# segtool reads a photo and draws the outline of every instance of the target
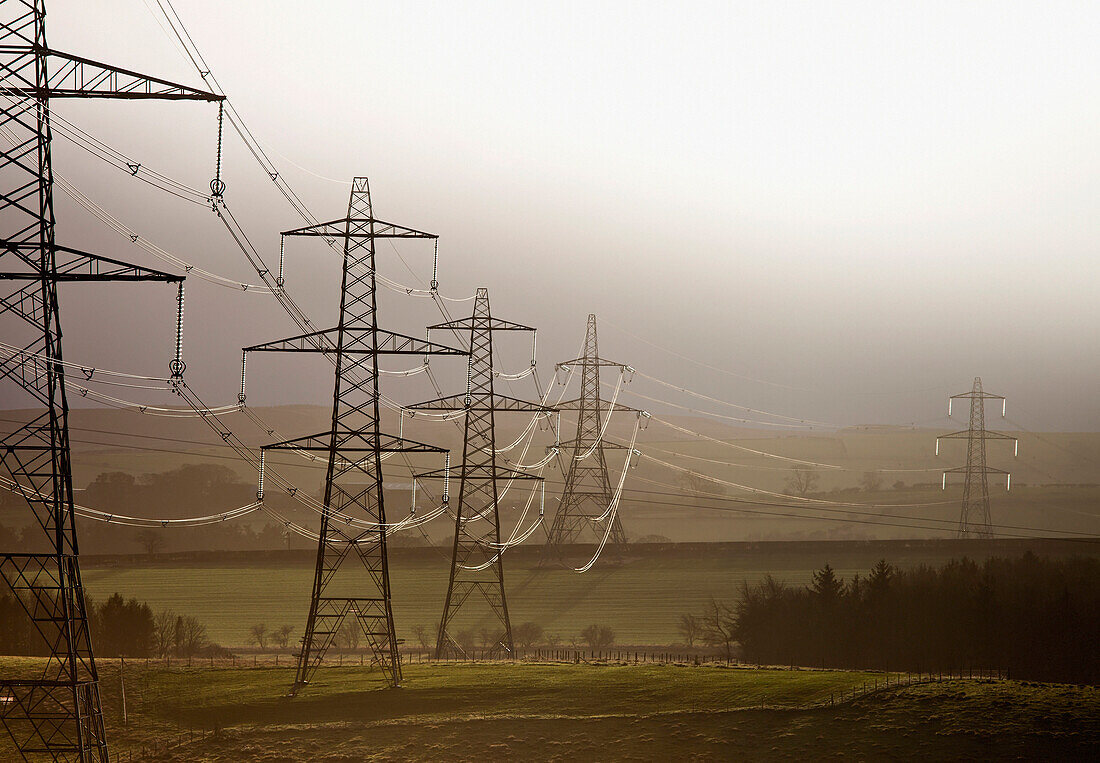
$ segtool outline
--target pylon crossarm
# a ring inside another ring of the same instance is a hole
[[[586,450],[590,448],[592,444],[592,438],[580,438],[560,442],[555,446],[547,446],[548,451],[556,447],[564,453],[573,449]],[[600,445],[605,449],[614,450],[628,450],[628,446],[618,443],[606,438],[600,441]]]
[[[338,432],[335,450],[339,453],[363,452],[428,453],[448,453],[448,449],[423,443],[409,439],[381,433],[376,436],[369,432],[350,432],[342,434]],[[281,450],[281,449],[328,452],[333,448],[331,431],[261,446],[261,450]]]
[[[344,345],[340,351],[346,354],[369,355],[467,355],[467,351],[414,337],[380,329],[344,327]],[[336,353],[339,328],[331,328],[243,348],[243,352],[300,352],[329,354]]]
[[[438,235],[406,227],[374,218],[349,217],[316,224],[282,232],[281,236],[297,236],[335,238],[371,238],[438,239]]]
[[[56,244],[49,247],[55,254],[55,266],[44,275],[54,280],[67,282],[82,281],[139,281],[182,282],[185,277],[151,269]],[[13,254],[34,270],[19,272],[0,272],[0,280],[40,280],[44,277],[40,260],[27,254],[42,252],[42,244],[35,242],[23,242],[3,241],[0,245],[6,251]],[[57,255],[69,255],[63,258]]]
[[[71,54],[53,50],[43,50],[37,45],[23,46],[2,46],[0,53],[18,59],[22,54],[30,64],[43,57],[51,71],[44,88],[35,81],[36,74],[33,66],[25,67],[13,62],[5,67],[5,77],[23,84],[0,88],[0,94],[22,97],[41,98],[91,98],[219,101],[225,101],[225,96],[165,80]]]
[[[427,330],[452,330],[505,331],[537,331],[536,328],[496,318],[490,318],[487,327],[484,319],[476,319],[471,316],[459,319],[429,326]]]
[[[969,468],[964,466],[944,470],[944,474],[957,474],[955,473],[965,474],[969,471],[990,474],[999,474],[1008,475],[1010,472],[996,468],[987,466],[979,469],[974,467]]]
[[[568,401],[555,403],[554,406],[558,411],[569,411],[580,410],[584,407],[592,406],[592,400],[575,399]],[[644,412],[643,410],[634,408],[620,403],[616,401],[614,412],[621,412],[625,411],[640,414]]]
[[[408,406],[404,409],[414,412],[418,410],[445,411],[461,411],[466,410],[474,412],[531,412],[552,413],[557,411],[557,407],[551,407],[498,394],[469,396],[462,394],[458,394],[436,399]]]
[[[566,368],[574,366],[584,366],[582,365],[605,367],[614,367],[626,370],[632,370],[631,366],[599,358],[587,358],[581,357],[575,359],[562,362],[555,364],[555,368]]]
[[[490,472],[485,469],[477,471],[469,470],[466,476],[470,479],[490,479],[494,478],[498,480],[504,479],[511,480],[533,480],[540,481],[546,478],[500,466],[495,466],[495,472]],[[434,479],[455,479],[457,469],[448,470],[444,469],[413,474],[413,479],[417,480]]]
[[[1004,396],[981,392],[972,392],[963,393],[949,396],[949,399],[988,399],[1005,400]]]

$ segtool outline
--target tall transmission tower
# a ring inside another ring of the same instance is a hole
[[[0,136],[13,145],[0,151],[0,215],[4,228],[0,256],[4,272],[0,272],[0,314],[16,317],[29,340],[23,351],[43,361],[28,368],[19,357],[0,365],[0,380],[9,379],[29,394],[38,411],[30,422],[0,439],[0,458],[48,539],[49,553],[0,553],[0,575],[21,604],[50,653],[40,678],[26,680],[0,676],[0,720],[23,758],[86,761],[109,759],[78,554],[58,289],[58,283],[125,281],[179,282],[183,279],[56,243],[51,148],[51,100],[58,98],[93,98],[221,101],[221,96],[50,49],[45,38],[45,0],[7,0],[0,5]]]
[[[575,543],[590,530],[598,541],[607,531],[604,522],[611,522],[609,538],[612,549],[620,549],[627,541],[617,511],[604,519],[613,497],[605,453],[606,449],[626,449],[622,445],[607,440],[603,435],[611,411],[607,402],[600,397],[600,369],[610,367],[625,373],[633,370],[628,366],[599,357],[596,316],[590,313],[587,320],[584,353],[582,357],[557,364],[556,369],[581,367],[581,392],[579,398],[555,405],[560,410],[576,410],[578,414],[576,438],[560,443],[561,451],[568,460],[565,471],[565,487],[547,541],[546,554],[552,558],[563,559],[567,545]],[[616,404],[614,410],[643,413],[637,409]]]
[[[470,317],[430,326],[429,330],[468,332],[470,352],[467,369],[467,389],[465,393],[437,399],[411,406],[409,410],[465,411],[463,458],[460,471],[454,542],[448,588],[437,638],[436,655],[440,657],[465,652],[452,635],[456,618],[472,593],[479,592],[499,621],[502,631],[493,639],[497,649],[512,654],[514,647],[505,591],[499,511],[500,481],[538,480],[542,477],[498,465],[495,432],[495,414],[499,412],[551,413],[555,410],[538,404],[496,394],[494,390],[493,333],[504,331],[535,332],[534,328],[492,317],[487,288],[479,288],[476,292],[473,313]],[[415,476],[419,479],[447,477],[437,471]]]
[[[438,239],[430,234],[374,218],[367,177],[354,178],[346,218],[284,232],[284,236],[320,237],[343,242],[342,289],[337,327],[246,348],[244,352],[269,351],[321,353],[335,357],[335,380],[330,431],[264,446],[264,450],[320,451],[329,455],[312,596],[291,696],[295,695],[311,680],[348,616],[361,627],[386,680],[396,687],[402,679],[392,611],[386,543],[387,524],[383,498],[382,454],[387,453],[447,453],[446,449],[383,433],[380,428],[379,356],[387,355],[466,355],[465,351],[378,328],[375,264],[375,242],[384,239]]]
[[[971,537],[992,538],[992,530],[988,478],[988,474],[1004,474],[1006,478],[1006,489],[1010,489],[1011,476],[1009,472],[988,466],[986,460],[986,440],[1012,440],[1015,444],[1014,455],[1018,454],[1018,439],[1003,433],[987,430],[985,426],[985,399],[1002,400],[1002,418],[1007,410],[1005,397],[984,392],[981,377],[975,377],[972,391],[950,397],[948,415],[952,413],[952,402],[957,399],[970,399],[969,429],[940,436],[936,442],[936,454],[939,455],[939,441],[943,439],[967,439],[967,466],[948,469],[943,474],[943,487],[946,488],[947,473],[965,473],[965,480],[957,538]]]

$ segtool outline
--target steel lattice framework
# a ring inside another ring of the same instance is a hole
[[[335,374],[331,426],[329,431],[268,445],[264,449],[326,452],[328,459],[315,574],[310,607],[291,697],[310,682],[348,616],[361,628],[386,679],[395,687],[402,679],[391,604],[381,457],[385,453],[447,453],[445,449],[381,432],[378,357],[385,355],[466,355],[464,351],[378,328],[375,263],[376,241],[384,239],[438,239],[432,234],[374,219],[367,177],[356,177],[353,182],[346,218],[284,232],[283,236],[319,236],[344,240],[339,322],[335,328],[245,348],[245,352],[269,351],[326,353],[335,356]],[[341,516],[351,517],[358,522],[342,521]]]
[[[500,412],[552,413],[556,409],[494,393],[493,333],[503,331],[536,331],[530,327],[492,317],[487,288],[478,288],[476,293],[473,313],[471,317],[430,326],[429,330],[468,332],[470,353],[467,369],[467,389],[465,394],[441,398],[410,406],[410,410],[465,411],[463,458],[460,469],[458,499],[455,514],[456,523],[449,583],[437,639],[436,657],[465,654],[451,633],[454,619],[473,593],[481,594],[499,621],[502,632],[494,638],[495,650],[512,654],[514,647],[505,591],[499,516],[500,480],[543,480],[538,476],[498,465],[495,435],[495,413]],[[438,472],[417,475],[415,479],[442,478],[447,476]]]
[[[579,413],[575,439],[560,443],[561,451],[569,461],[565,471],[565,487],[547,541],[547,554],[553,558],[562,558],[567,546],[577,542],[590,530],[597,541],[605,534],[603,522],[612,521],[609,538],[612,549],[619,549],[627,542],[617,511],[608,519],[600,520],[614,497],[609,477],[605,449],[626,449],[622,445],[608,441],[601,437],[606,407],[600,395],[600,368],[609,367],[625,372],[629,366],[599,357],[596,316],[590,313],[587,320],[584,353],[582,357],[557,364],[558,369],[576,367],[581,368],[581,393],[579,398],[558,404],[559,410],[575,410]],[[615,409],[640,413],[637,409],[616,404]]]
[[[969,537],[992,538],[992,530],[988,478],[989,474],[1006,474],[1006,484],[1010,485],[1010,472],[988,466],[986,460],[986,440],[1013,440],[1018,451],[1018,440],[1010,435],[987,430],[985,426],[985,399],[1005,401],[1005,397],[984,392],[981,377],[975,377],[971,392],[951,396],[950,400],[970,399],[969,429],[940,436],[937,440],[936,451],[938,456],[940,439],[967,439],[967,462],[965,466],[944,471],[944,487],[946,487],[946,475],[950,473],[965,473],[964,489],[957,538]]]
[[[45,0],[5,0],[0,3],[0,161],[0,219],[4,228],[0,254],[0,314],[16,320],[30,340],[23,351],[41,356],[46,362],[28,367],[18,356],[0,366],[0,380],[10,380],[28,393],[41,413],[0,441],[0,458],[48,539],[49,553],[0,553],[0,576],[16,595],[50,653],[41,677],[25,681],[0,676],[0,719],[23,758],[82,761],[109,759],[79,563],[75,522],[58,288],[60,282],[148,281],[179,282],[182,278],[57,244],[55,237],[50,115],[52,98],[151,99],[221,101],[221,96],[49,49],[45,39]]]

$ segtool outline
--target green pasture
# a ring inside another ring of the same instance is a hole
[[[119,660],[100,659],[99,666],[104,715],[114,760],[210,761],[215,762],[318,760],[524,760],[821,759],[827,757],[858,759],[1095,759],[1100,731],[1100,693],[1094,687],[962,679],[909,686],[895,684],[866,693],[860,690],[886,678],[882,673],[742,668],[721,666],[511,663],[442,663],[406,665],[401,689],[386,688],[377,670],[357,667],[324,667],[296,699],[284,697],[294,675],[290,667],[227,668],[183,667],[129,660],[121,674]],[[41,659],[0,657],[0,675],[28,675],[41,668]],[[8,739],[0,735],[0,759],[12,751]],[[127,715],[121,713],[124,677]]]
[[[1020,555],[1025,549],[1009,543],[979,547],[946,542],[871,544],[755,544],[729,547],[699,546],[663,551],[631,552],[618,563],[609,556],[583,575],[561,566],[540,568],[537,553],[519,553],[505,557],[505,580],[512,623],[536,622],[565,646],[588,624],[610,625],[619,645],[658,646],[683,642],[676,625],[684,613],[702,614],[711,598],[733,604],[741,581],[755,582],[769,574],[791,585],[808,585],[814,571],[829,562],[845,580],[866,572],[881,557],[902,568],[941,563],[968,554],[979,560],[989,555]],[[114,592],[201,619],[213,641],[231,647],[247,646],[249,627],[262,622],[271,630],[285,624],[294,626],[293,642],[302,634],[313,577],[313,564],[308,554],[258,555],[238,555],[233,562],[194,562],[163,560],[86,560],[82,567],[85,585],[92,598],[103,599]],[[398,637],[415,647],[414,627],[423,626],[431,633],[440,616],[447,585],[449,558],[444,549],[417,549],[414,553],[398,550],[390,555],[394,613]],[[479,629],[492,624],[486,606],[471,598],[465,608],[473,618],[457,625]],[[1037,553],[1082,553],[1074,543],[1057,547],[1035,546]]]
[[[719,559],[640,559],[616,567],[601,565],[582,575],[565,569],[539,569],[535,562],[508,565],[505,580],[512,623],[535,621],[549,633],[561,636],[564,645],[584,627],[594,623],[613,627],[618,644],[670,644],[681,640],[676,623],[684,612],[702,612],[711,596],[731,602],[741,580],[758,580],[768,571],[785,580],[808,582],[809,569],[745,569]],[[314,566],[306,561],[279,565],[245,566],[152,566],[132,568],[86,568],[83,579],[90,595],[98,600],[116,592],[148,602],[154,609],[167,608],[201,619],[213,641],[228,646],[246,646],[250,626],[263,622],[272,629],[286,623],[294,626],[299,637],[308,607]],[[442,555],[437,558],[391,560],[394,615],[398,636],[415,645],[414,626],[422,625],[430,630],[438,623],[446,591],[449,562]],[[467,624],[476,628],[491,625],[488,609],[472,599],[467,606],[486,615]]]

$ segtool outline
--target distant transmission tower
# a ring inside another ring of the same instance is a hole
[[[29,394],[40,413],[0,441],[0,458],[48,539],[50,553],[0,553],[0,575],[22,605],[50,655],[40,678],[15,680],[0,676],[0,719],[22,757],[79,761],[108,760],[99,689],[78,560],[58,289],[58,283],[124,281],[180,282],[182,278],[56,244],[51,151],[51,100],[58,98],[174,99],[218,101],[223,97],[48,49],[45,37],[45,0],[7,0],[0,4],[0,135],[6,142],[0,150],[0,215],[4,228],[0,256],[5,268],[0,280],[11,287],[0,290],[0,314],[16,316],[31,339],[16,356],[0,365],[0,379],[11,379]],[[15,342],[15,330],[8,328],[6,337]]]
[[[500,481],[543,480],[537,476],[498,465],[495,435],[495,413],[500,412],[551,413],[555,409],[494,393],[493,333],[503,331],[535,332],[534,328],[491,317],[488,289],[478,288],[471,317],[430,326],[429,330],[446,330],[468,332],[470,353],[467,370],[467,389],[464,393],[409,406],[410,410],[465,411],[465,433],[457,504],[454,542],[449,584],[437,639],[436,656],[464,655],[464,650],[455,640],[452,633],[455,619],[472,593],[481,594],[500,623],[501,632],[494,639],[495,648],[512,655],[514,648],[505,592],[499,517]],[[438,471],[415,476],[419,479],[447,477]]]
[[[965,473],[965,479],[959,526],[956,537],[963,538],[969,537],[992,538],[988,474],[1006,474],[1006,489],[1010,488],[1011,476],[1009,472],[987,466],[986,458],[986,439],[1013,440],[1018,454],[1018,440],[1012,436],[986,429],[984,401],[988,399],[1002,400],[1002,417],[1006,408],[1006,401],[1004,397],[983,392],[981,377],[975,377],[971,392],[950,396],[948,416],[952,414],[951,403],[956,399],[970,399],[969,429],[940,436],[936,442],[936,454],[939,455],[939,440],[944,439],[966,439],[968,443],[966,466],[946,470],[943,475],[943,487],[946,488],[946,478],[948,473]]]
[[[576,439],[560,443],[562,455],[569,460],[565,470],[565,485],[558,509],[548,536],[546,553],[551,558],[561,559],[567,546],[577,542],[589,529],[599,541],[607,530],[604,523],[611,522],[609,541],[613,549],[620,549],[627,539],[616,511],[606,519],[602,519],[613,499],[613,491],[610,481],[605,453],[605,449],[626,449],[621,445],[609,441],[603,436],[608,412],[608,403],[600,398],[600,369],[605,366],[617,369],[622,373],[630,370],[629,366],[599,358],[596,316],[590,313],[587,320],[584,356],[557,364],[557,369],[581,367],[581,392],[579,398],[555,405],[560,410],[576,410],[578,414]],[[614,410],[641,413],[636,409],[615,403]]]
[[[284,236],[320,237],[344,241],[340,316],[337,327],[248,348],[244,350],[324,353],[335,357],[335,378],[330,431],[265,446],[265,450],[299,450],[327,452],[328,461],[314,582],[309,613],[291,696],[295,695],[310,681],[348,616],[361,627],[385,678],[395,687],[402,679],[391,604],[381,458],[383,453],[447,453],[444,449],[380,432],[379,356],[385,355],[466,355],[465,351],[380,329],[377,318],[375,262],[375,242],[382,239],[437,239],[437,236],[379,220],[373,216],[367,177],[354,178],[346,218],[284,232]],[[354,520],[335,519],[334,514]]]

